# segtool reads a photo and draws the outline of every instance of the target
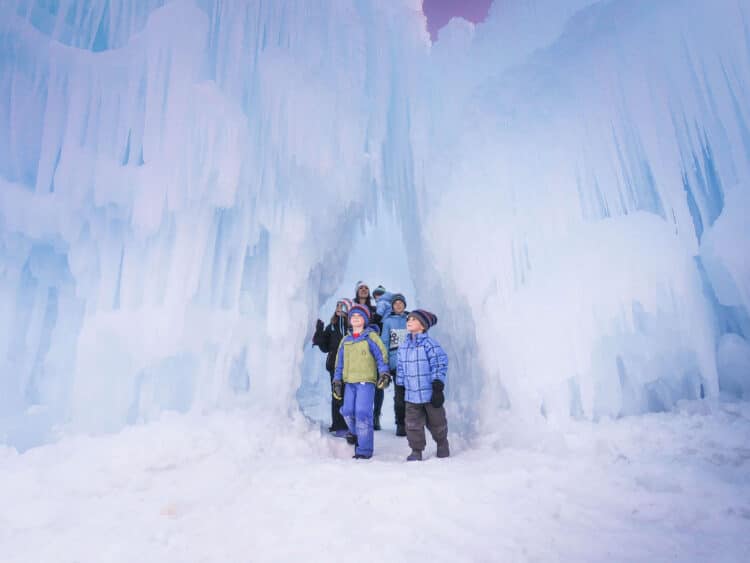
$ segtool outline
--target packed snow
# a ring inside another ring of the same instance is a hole
[[[352,461],[352,447],[304,418],[292,417],[282,428],[264,416],[241,409],[202,415],[164,414],[159,421],[130,427],[111,437],[71,437],[21,455],[8,447],[0,451],[0,542],[6,563],[136,561],[182,562],[215,561],[681,561],[742,562],[750,551],[750,409],[747,404],[684,402],[673,412],[589,423],[573,422],[554,428],[527,427],[508,415],[496,431],[470,443],[452,437],[453,457],[437,460],[432,444],[423,463],[404,463],[409,447],[393,434],[392,413],[375,439],[375,456],[369,461]]]

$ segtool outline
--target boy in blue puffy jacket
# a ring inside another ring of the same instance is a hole
[[[406,461],[420,461],[426,444],[424,427],[426,426],[437,444],[437,457],[444,458],[450,455],[447,436],[448,430],[443,391],[447,373],[448,357],[438,342],[428,335],[427,331],[437,323],[437,316],[422,309],[417,309],[408,314],[406,328],[408,334],[398,350],[396,384],[404,386],[406,410],[405,417],[407,440],[412,450]]]

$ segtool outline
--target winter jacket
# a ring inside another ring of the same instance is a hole
[[[329,323],[323,331],[317,332],[313,335],[313,345],[317,345],[322,352],[327,353],[326,364],[326,370],[333,374],[335,368],[335,364],[338,348],[341,340],[347,331],[347,321],[346,317],[338,317],[335,323]]]
[[[394,294],[391,292],[386,292],[376,300],[375,310],[376,314],[383,320],[392,310],[392,299]]]
[[[424,404],[430,402],[432,395],[432,382],[437,379],[445,384],[448,364],[448,357],[438,342],[425,333],[409,334],[401,344],[398,350],[396,384],[405,387],[405,402]]]
[[[367,327],[356,338],[351,334],[346,335],[339,345],[334,374],[334,380],[342,380],[346,383],[353,383],[366,382],[377,383],[378,374],[388,373],[388,353],[380,338],[372,327]]]
[[[406,320],[409,312],[405,311],[400,314],[390,312],[382,319],[383,326],[381,334],[381,338],[389,352],[389,368],[394,372],[397,368],[397,361],[398,357],[397,350],[401,341],[405,340],[406,334]]]

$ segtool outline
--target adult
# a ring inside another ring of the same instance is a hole
[[[329,373],[331,386],[333,385],[336,357],[339,345],[342,339],[348,332],[348,312],[351,306],[351,301],[347,299],[340,299],[336,304],[335,310],[328,325],[324,326],[323,320],[318,319],[316,323],[316,330],[313,336],[313,345],[318,346],[321,351],[327,354],[326,363],[326,369]],[[343,398],[337,399],[331,394],[331,425],[328,430],[338,437],[345,437],[349,430],[340,410],[343,405]]]
[[[355,293],[353,301],[354,303],[366,306],[370,312],[371,316],[368,322],[372,322],[372,314],[375,314],[376,309],[369,287],[364,281],[358,281],[355,287]]]

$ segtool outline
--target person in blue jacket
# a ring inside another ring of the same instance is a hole
[[[403,294],[395,293],[390,298],[391,305],[390,310],[383,316],[381,338],[388,349],[389,357],[389,367],[391,375],[395,380],[397,369],[397,351],[400,344],[406,337],[406,325],[408,313],[406,309],[406,301]],[[406,436],[405,423],[405,388],[397,383],[394,387],[394,410],[397,436]]]
[[[406,411],[405,416],[407,440],[412,450],[406,461],[420,461],[426,444],[424,427],[426,426],[437,444],[437,457],[442,458],[449,457],[448,428],[444,402],[444,392],[448,363],[448,357],[438,342],[427,334],[428,330],[437,323],[437,316],[421,308],[408,313],[406,325],[407,335],[405,340],[398,349],[396,384],[405,386]]]
[[[375,329],[369,325],[370,311],[365,305],[355,304],[350,308],[348,316],[352,331],[342,339],[337,352],[333,386],[333,394],[335,399],[344,399],[341,413],[352,435],[351,443],[355,445],[355,459],[368,459],[372,456],[374,448],[373,431],[373,416],[375,392],[376,388],[384,389],[390,383],[390,375],[388,369],[388,353]]]
[[[391,311],[392,305],[393,293],[389,292],[381,285],[380,285],[373,290],[372,295],[375,302],[375,313],[372,320],[382,328],[382,321],[387,314]]]

